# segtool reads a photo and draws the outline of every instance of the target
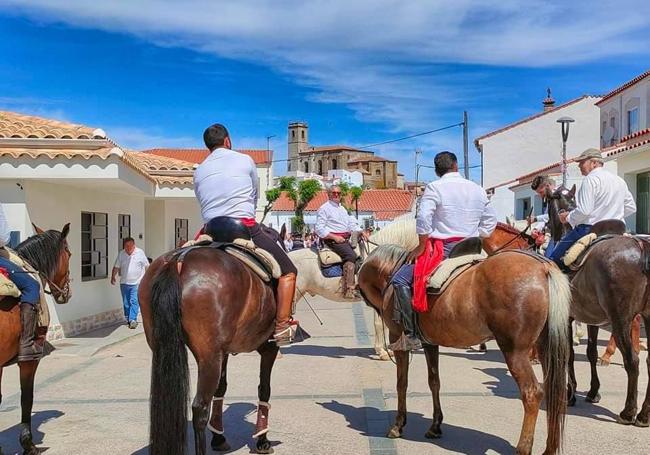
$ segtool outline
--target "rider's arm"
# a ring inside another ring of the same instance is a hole
[[[480,237],[485,238],[489,237],[495,229],[497,224],[497,218],[496,213],[486,196],[485,200],[486,204],[482,216],[480,220],[478,229]]]
[[[5,214],[0,202],[0,248],[8,244],[10,240],[10,232]]]
[[[429,183],[420,199],[418,214],[416,221],[416,233],[419,235],[429,235],[433,230],[433,216],[437,206],[440,202],[440,197],[438,192],[434,187],[432,183]]]
[[[580,189],[577,194],[576,201],[576,208],[569,213],[567,217],[567,222],[573,227],[586,223],[593,212],[595,208],[595,203],[596,181],[588,176],[584,180]]]
[[[251,163],[250,176],[252,181],[254,192],[253,199],[254,197],[254,202],[255,210],[257,210],[257,204],[259,192],[259,180],[256,166],[254,162],[251,157],[250,162]]]
[[[629,190],[626,190],[626,194],[624,202],[624,217],[627,217],[635,213],[636,213],[637,209],[636,204],[634,198]]]
[[[315,231],[318,236],[322,239],[328,239],[330,235],[330,231],[326,228],[327,218],[327,214],[324,207],[320,207],[317,213],[317,221],[315,227]]]

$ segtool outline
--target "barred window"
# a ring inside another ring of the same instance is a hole
[[[81,271],[82,281],[86,281],[105,278],[108,276],[108,215],[105,213],[87,212],[81,212],[81,240],[82,246],[81,259]]]

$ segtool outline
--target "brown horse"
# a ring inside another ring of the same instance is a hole
[[[57,303],[62,304],[67,303],[71,296],[69,272],[69,260],[71,256],[66,239],[69,232],[69,224],[65,224],[61,232],[53,230],[43,231],[35,226],[37,234],[29,238],[17,246],[15,250],[19,256],[39,272],[42,286],[46,287],[46,292],[51,293]],[[17,357],[21,330],[19,300],[15,298],[0,298],[0,384],[2,376],[3,367],[12,362]],[[33,402],[34,381],[39,360],[24,362],[19,362],[21,393],[21,406],[22,414],[21,421],[20,442],[25,454],[31,455],[40,453],[39,449],[33,444],[31,428],[31,417]],[[43,343],[48,329],[39,328],[39,342]],[[3,397],[0,393],[0,403]]]
[[[484,249],[489,256],[499,251],[509,249],[524,250],[533,249],[535,246],[535,240],[525,232],[520,231],[514,227],[504,223],[498,222],[496,227],[492,234],[488,237],[483,239],[482,243]]]
[[[570,301],[570,292],[568,280],[555,265],[518,251],[506,251],[490,257],[462,274],[439,297],[429,296],[429,311],[419,315],[420,330],[429,343],[424,348],[434,409],[432,425],[425,435],[428,439],[441,437],[442,414],[439,395],[438,345],[461,348],[495,339],[504,355],[508,367],[519,387],[524,408],[524,419],[517,450],[519,454],[531,454],[537,416],[542,398],[546,396],[548,433],[545,455],[559,452],[563,438],[566,397],[566,371],[568,355],[569,336],[567,324]],[[388,329],[391,342],[397,340],[403,329],[392,320],[393,308],[392,290],[389,286],[389,280],[394,270],[403,263],[408,252],[405,248],[395,245],[382,245],[373,251],[360,270],[359,284],[366,301],[380,313]],[[408,380],[408,352],[396,352],[397,375],[398,412],[394,423],[388,433],[388,437],[400,437],[407,420],[406,395]],[[540,387],[528,358],[528,352],[536,344],[541,355],[545,378],[544,388]]]
[[[647,428],[650,424],[650,383],[641,410],[637,415],[639,356],[632,347],[631,330],[633,321],[638,314],[644,318],[647,336],[650,337],[650,242],[639,237],[618,235],[602,241],[593,246],[589,255],[580,269],[571,276],[573,302],[571,308],[571,316],[577,320],[589,324],[587,354],[591,367],[591,386],[585,400],[595,403],[600,400],[599,390],[600,386],[597,370],[598,355],[597,348],[598,327],[611,323],[613,337],[621,351],[628,380],[625,407],[618,417],[618,422],[627,425],[633,424]],[[549,223],[554,238],[559,239],[563,229],[559,216],[560,211],[575,208],[575,185],[571,190],[561,187],[546,196],[549,201]],[[574,353],[572,345],[569,365],[569,404],[575,403],[575,393],[577,385],[573,364]],[[647,362],[650,376],[650,356]]]
[[[154,455],[182,454],[186,452],[186,424],[189,370],[186,346],[190,349],[198,365],[197,391],[192,406],[192,417],[196,454],[206,454],[205,429],[208,425],[213,434],[211,446],[216,450],[230,450],[222,431],[223,397],[226,391],[226,369],[229,354],[256,351],[261,355],[258,414],[255,437],[257,453],[269,453],[273,451],[267,438],[271,372],[279,347],[268,341],[274,329],[276,305],[273,289],[240,261],[219,249],[211,248],[198,248],[187,252],[181,264],[177,254],[170,253],[154,261],[147,271],[139,287],[139,296],[146,338],[153,353],[151,375],[150,408],[150,453]],[[209,420],[211,404],[212,416]]]

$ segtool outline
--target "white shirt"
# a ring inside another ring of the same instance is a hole
[[[226,216],[236,218],[254,218],[256,207],[258,191],[258,178],[255,163],[249,156],[226,148],[217,148],[198,167],[194,173],[194,181],[195,193],[200,204],[203,219],[206,223],[213,218],[220,216]]]
[[[350,233],[356,231],[362,231],[356,219],[348,214],[347,209],[340,204],[328,199],[318,210],[315,231],[319,237],[324,238],[331,233]]]
[[[145,254],[142,249],[136,247],[131,255],[127,254],[125,250],[121,250],[118,255],[115,262],[114,268],[119,269],[120,277],[120,284],[135,285],[139,284],[149,264],[149,262]]]
[[[621,177],[606,171],[601,167],[596,167],[585,177],[576,197],[576,208],[569,213],[567,220],[574,227],[583,224],[592,225],[600,221],[611,219],[624,221],[624,218],[636,212],[636,203],[625,182]]]
[[[438,180],[428,184],[421,198],[416,224],[416,231],[418,235],[429,234],[430,237],[441,239],[456,237],[487,237],[495,230],[497,221],[495,211],[490,205],[485,191],[477,184],[464,178],[457,172],[449,172]]]
[[[1,202],[0,205],[0,248],[8,244],[10,240],[10,236],[11,230],[10,232],[8,224]]]

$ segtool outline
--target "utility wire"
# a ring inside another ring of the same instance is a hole
[[[357,148],[360,149],[364,149],[373,147],[397,142],[409,139],[426,135],[460,126],[465,123],[461,122],[459,123],[432,130],[423,132],[408,136],[396,139],[386,141],[367,145]]]

